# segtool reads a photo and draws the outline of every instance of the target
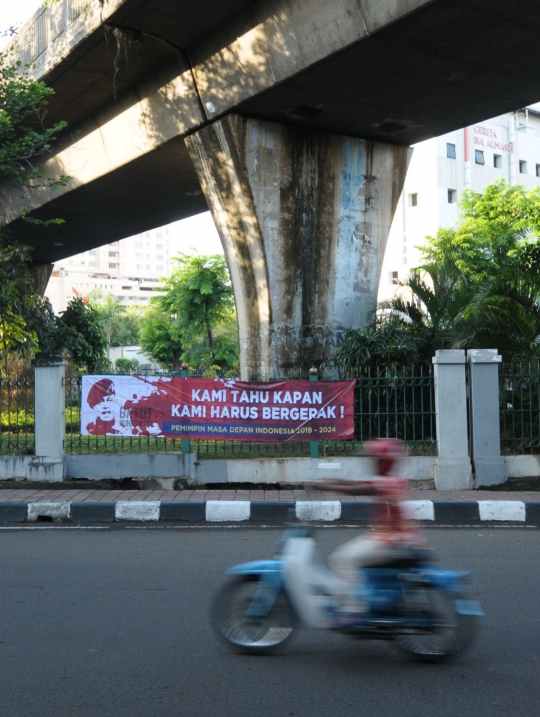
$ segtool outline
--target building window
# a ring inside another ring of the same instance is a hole
[[[447,146],[447,157],[449,158],[456,159],[456,145],[451,143],[447,143],[446,148]]]
[[[163,244],[156,244],[156,249],[158,250],[162,250],[163,248]]]
[[[414,207],[418,205],[418,194],[416,193],[411,193],[413,194],[409,194],[409,206]]]
[[[117,257],[118,253],[118,252],[113,251],[109,251],[108,253],[109,257]]]
[[[95,267],[97,266],[97,262],[93,261],[90,261],[89,264],[90,267]]]
[[[536,176],[539,177],[540,177],[540,164],[536,164]]]
[[[502,168],[502,156],[500,155],[494,154],[493,157],[493,166],[496,168]]]
[[[478,164],[483,165],[485,164],[484,153],[482,150],[475,150],[475,163]]]
[[[393,271],[389,272],[389,284],[394,285],[395,285],[399,284],[399,280],[398,271]]]
[[[526,174],[527,172],[527,162],[523,160],[519,160],[519,172],[523,174]]]
[[[157,271],[159,272],[163,272],[164,270],[164,266],[162,265],[158,265],[156,268]]]
[[[88,255],[95,256],[97,252],[95,251],[97,250],[91,250],[87,253],[90,254]]]
[[[115,269],[117,268],[117,264],[115,263],[109,263],[109,265],[108,265],[110,269]]]
[[[452,204],[457,202],[457,190],[452,189],[448,189],[448,203]]]

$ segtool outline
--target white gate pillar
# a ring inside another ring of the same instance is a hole
[[[437,490],[458,490],[469,489],[473,487],[471,462],[468,447],[466,380],[466,367],[465,350],[438,350],[433,358],[434,369],[436,421],[438,456],[434,469],[435,483]]]
[[[34,400],[35,442],[35,458],[29,472],[29,480],[42,481],[62,481],[65,475],[64,462],[65,422],[65,389],[64,385],[65,371],[65,363],[61,358],[53,357],[37,357],[34,362],[35,372],[35,396]]]
[[[508,475],[508,467],[505,459],[500,454],[500,419],[498,369],[502,358],[495,349],[472,349],[467,352],[467,357],[469,370],[470,404],[471,450],[475,473],[475,483],[477,487],[500,484],[506,482]]]

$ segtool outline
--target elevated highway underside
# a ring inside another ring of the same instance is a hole
[[[15,198],[11,227],[13,237],[32,245],[36,262],[49,262],[204,210],[207,206],[183,138],[229,113],[401,146],[405,146],[540,100],[540,4],[534,0],[363,0],[277,0],[262,2],[203,0],[196,2],[161,0],[111,0],[101,8],[99,0],[91,0],[77,18],[70,20],[70,3],[49,6],[18,39],[19,48],[45,23],[49,43],[37,59],[38,74],[56,90],[47,115],[50,120],[66,119],[70,125],[58,142],[59,153],[47,161],[50,172],[66,172],[74,178],[66,188]],[[37,218],[63,217],[67,223],[44,230],[16,218],[25,202]]]

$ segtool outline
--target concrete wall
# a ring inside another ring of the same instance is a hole
[[[156,479],[165,488],[172,488],[173,481],[184,478],[196,485],[211,483],[246,483],[261,484],[298,483],[324,477],[362,478],[367,480],[371,474],[371,461],[365,458],[317,459],[302,458],[280,459],[197,460],[196,454],[125,454],[121,455],[65,455],[65,480],[85,479],[90,481],[134,479],[139,480]],[[46,459],[30,456],[1,456],[0,461],[0,482],[8,480],[42,482],[55,479],[57,468],[56,463],[48,465]],[[509,478],[523,478],[540,477],[540,455],[506,456]],[[434,478],[435,456],[408,457],[402,467],[402,474],[411,480],[431,482]]]

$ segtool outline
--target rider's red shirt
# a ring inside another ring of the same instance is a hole
[[[406,507],[402,504],[409,499],[407,480],[398,476],[387,475],[373,478],[368,482],[376,491],[372,499],[373,503],[372,526],[372,538],[394,545],[407,545],[422,542],[422,536],[416,521],[408,517]]]

